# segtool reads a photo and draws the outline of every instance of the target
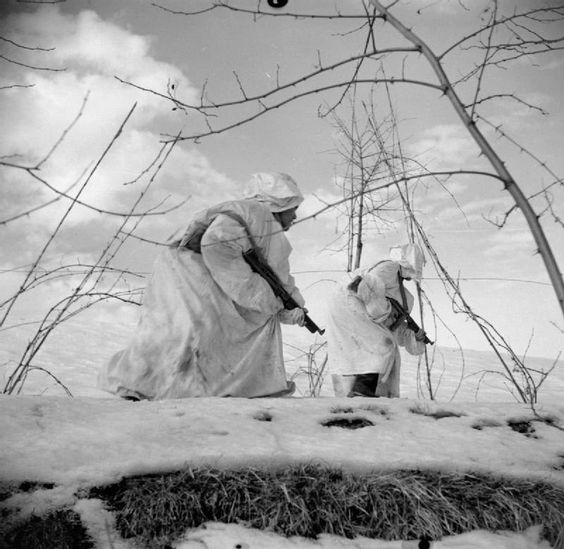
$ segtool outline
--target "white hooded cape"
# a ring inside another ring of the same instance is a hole
[[[183,239],[164,249],[156,260],[152,277],[145,291],[141,314],[133,339],[128,347],[114,356],[99,375],[99,387],[119,395],[153,399],[212,396],[253,397],[265,396],[286,390],[287,382],[283,359],[281,330],[277,314],[283,307],[264,279],[250,269],[241,254],[251,247],[242,224],[220,212],[234,212],[245,221],[260,251],[288,290],[301,306],[304,302],[289,272],[290,245],[280,226],[266,205],[255,200],[239,200],[226,203],[201,213],[188,228]],[[201,240],[201,254],[180,246],[195,230],[207,227]]]

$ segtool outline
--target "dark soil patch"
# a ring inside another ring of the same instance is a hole
[[[82,524],[78,515],[70,510],[59,510],[45,516],[33,516],[25,522],[8,531],[0,541],[0,547],[12,549],[91,549],[95,547]]]
[[[270,412],[266,411],[258,411],[253,417],[253,419],[260,421],[271,422],[273,418],[272,414]]]
[[[365,418],[361,417],[338,417],[323,421],[321,424],[326,427],[338,427],[352,430],[367,427],[375,425],[371,421]]]
[[[525,435],[525,436],[533,438],[537,438],[535,434],[536,430],[532,425],[532,421],[520,420],[509,420],[507,423],[512,430]]]
[[[53,489],[56,485],[53,483],[43,483],[32,481],[25,481],[19,484],[15,483],[0,483],[0,501],[4,501],[13,495],[20,492],[32,492],[40,489],[45,490]]]
[[[19,486],[19,490],[25,492],[31,492],[39,489],[48,490],[53,489],[56,485],[53,483],[44,483],[28,481],[23,481]]]

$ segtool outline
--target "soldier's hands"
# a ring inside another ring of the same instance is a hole
[[[285,324],[303,326],[305,321],[305,311],[301,308],[297,307],[290,310],[284,309],[278,313],[279,318],[280,322]]]
[[[424,330],[423,329],[419,329],[415,334],[415,337],[416,341],[421,342],[423,342],[425,338],[426,334]]]

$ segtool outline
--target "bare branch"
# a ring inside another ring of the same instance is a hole
[[[54,48],[45,48],[37,46],[29,46],[19,43],[16,42],[12,40],[2,36],[0,36],[0,40],[6,42],[15,46],[18,48],[27,50],[32,51],[41,51],[46,52],[53,51],[56,49]]]
[[[0,55],[0,59],[2,59],[9,63],[33,70],[43,71],[58,72],[66,71],[68,69],[64,68],[42,67],[24,63],[9,58],[1,54]]]
[[[345,14],[341,13],[329,14],[305,14],[285,11],[281,12],[275,11],[266,11],[262,10],[258,7],[254,9],[250,9],[233,6],[223,2],[214,2],[210,7],[198,10],[191,11],[175,10],[153,2],[152,5],[164,11],[173,15],[181,15],[190,16],[201,15],[219,9],[223,9],[242,14],[250,15],[255,18],[259,16],[278,17],[296,19],[321,19],[325,20],[346,19],[364,19],[364,14]]]
[[[17,0],[19,4],[20,3],[39,4],[57,4],[66,2],[66,0]]]
[[[0,219],[0,225],[5,225],[20,218],[28,216],[35,212],[40,210],[58,201],[63,197],[60,195],[55,198],[44,203],[4,219]],[[79,180],[76,181],[64,191],[65,194],[69,192],[78,184]]]
[[[412,47],[396,47],[392,48],[386,48],[350,57],[325,66],[320,66],[315,70],[285,84],[281,85],[277,79],[276,85],[271,89],[259,94],[247,96],[243,99],[232,100],[223,102],[195,105],[188,104],[177,99],[173,99],[174,105],[209,115],[206,111],[223,109],[227,107],[237,106],[266,99],[283,91],[290,90],[311,80],[321,75],[332,72],[351,63],[358,63],[364,59],[391,53],[416,53],[420,51],[416,48]],[[137,89],[167,100],[171,100],[169,95],[122,79],[118,76],[114,76],[119,82]],[[328,88],[339,87],[350,85],[350,81],[347,81]],[[410,81],[406,79],[395,79],[394,82],[411,82],[415,83],[418,81]],[[431,83],[419,82],[423,85],[427,85],[433,87]],[[362,80],[365,82],[373,82],[373,80]]]
[[[12,85],[0,86],[0,90],[4,90],[18,88],[30,88],[35,87],[35,84],[10,84]]]
[[[119,127],[116,133],[98,160],[80,189],[76,196],[50,236],[21,285],[19,290],[10,301],[0,321],[0,327],[4,324],[10,313],[17,299],[25,290],[26,286],[32,277],[36,266],[38,265],[63,225],[75,205],[78,198],[82,193],[90,182],[95,172],[117,140],[121,134],[126,124],[136,108],[136,104],[134,104]]]
[[[61,386],[67,395],[67,396],[71,397],[73,396],[71,392],[67,386],[63,383],[53,374],[48,370],[42,367],[36,366],[30,364],[28,371],[30,372],[34,370],[39,371],[41,371],[46,374],[50,377],[55,381],[57,385]]]
[[[475,114],[475,110],[478,98],[480,94],[482,82],[484,77],[485,71],[488,66],[489,60],[492,55],[492,41],[494,34],[495,26],[492,25],[488,34],[486,46],[485,45],[484,57],[480,67],[479,74],[473,100],[470,114],[470,118],[474,120]],[[490,17],[490,21],[495,21],[497,14],[497,2],[494,2],[494,9],[493,9]]]
[[[442,61],[445,56],[452,52],[465,43],[477,37],[481,34],[490,32],[491,27],[507,25],[514,20],[522,18],[531,20],[532,21],[539,21],[538,17],[541,15],[547,15],[554,18],[553,20],[556,22],[563,19],[564,15],[556,8],[535,8],[530,10],[521,12],[517,12],[509,16],[503,17],[498,20],[495,19],[486,25],[482,25],[474,32],[462,37],[451,45],[441,53],[437,54],[438,61]]]
[[[470,104],[463,106],[467,109],[471,108],[476,118],[478,116],[474,111],[477,106],[493,100],[508,99],[515,101],[528,108],[537,111],[544,116],[548,115],[549,113],[541,107],[532,104],[520,98],[514,93],[500,93],[496,94],[493,94],[475,101]]]
[[[245,91],[242,83],[236,71],[233,71],[233,74],[236,80],[240,90],[243,96],[244,100],[244,101],[248,101],[249,99]]]
[[[197,140],[214,135],[224,133],[234,128],[245,125],[257,119],[262,116],[267,112],[274,111],[293,102],[312,95],[319,95],[328,91],[350,86],[350,82],[346,82],[331,84],[315,88],[315,89],[293,94],[292,96],[271,105],[266,105],[260,102],[261,109],[256,113],[241,118],[237,121],[214,129],[208,124],[208,132],[198,132],[188,135],[184,135],[179,139],[184,140]],[[391,84],[410,84],[433,89],[438,91],[442,91],[441,87],[434,84],[422,81],[405,79],[376,79],[356,79],[352,84],[365,84],[372,85],[387,82]],[[164,134],[167,139],[172,136]]]

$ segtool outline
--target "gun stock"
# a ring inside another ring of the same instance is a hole
[[[263,277],[269,285],[276,296],[282,300],[285,309],[289,310],[301,307],[284,287],[270,266],[265,263],[258,255],[255,249],[250,249],[243,253],[243,257],[253,271]],[[320,328],[309,316],[307,313],[304,313],[304,326],[312,333],[324,334],[325,330]]]

